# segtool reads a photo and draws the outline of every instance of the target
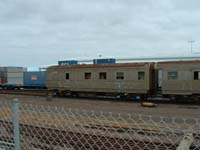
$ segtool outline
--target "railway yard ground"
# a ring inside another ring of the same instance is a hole
[[[72,149],[122,149],[129,150],[133,149],[137,150],[150,149],[148,150],[155,149],[166,150],[170,149],[175,150],[183,136],[187,133],[192,133],[194,137],[194,141],[191,148],[195,150],[199,148],[200,127],[199,123],[200,107],[199,105],[164,104],[158,104],[157,107],[142,107],[140,103],[132,101],[107,100],[79,98],[51,98],[43,96],[34,96],[6,94],[0,94],[0,128],[2,129],[0,132],[0,142],[4,140],[4,143],[13,143],[12,136],[13,136],[12,115],[11,103],[16,97],[20,103],[20,133],[22,149],[34,149],[39,150],[43,149],[47,150],[54,149],[65,146]],[[174,120],[171,118],[177,118]]]
[[[157,107],[150,108],[146,107],[143,107],[138,103],[131,101],[125,101],[125,102],[117,100],[104,100],[98,99],[92,98],[94,99],[70,98],[52,98],[49,102],[46,97],[35,96],[13,95],[5,94],[1,94],[0,97],[0,102],[4,101],[12,101],[14,98],[18,98],[20,103],[27,104],[50,106],[55,106],[74,109],[91,111],[100,112],[107,112],[105,113],[111,112],[115,114],[133,114],[150,115],[155,116],[172,117],[195,118],[199,118],[200,116],[200,105],[192,104],[186,105],[188,104],[158,104]]]

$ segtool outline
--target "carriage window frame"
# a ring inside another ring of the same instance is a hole
[[[168,71],[168,72],[167,76],[168,74],[168,80],[178,80],[178,72],[176,71]]]
[[[70,80],[70,73],[68,72],[66,73],[65,74],[65,78],[66,80]]]
[[[200,80],[200,71],[194,71],[193,74],[193,80],[197,81]]]
[[[139,71],[138,74],[138,80],[145,80],[145,72],[143,71]]]
[[[124,80],[124,72],[116,72],[116,79],[119,80]]]
[[[92,79],[92,73],[90,72],[85,72],[84,74],[84,78],[85,80],[89,80]]]
[[[102,80],[106,80],[107,78],[107,72],[99,72],[99,79]]]

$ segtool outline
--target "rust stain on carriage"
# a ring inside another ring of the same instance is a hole
[[[50,69],[66,69],[64,68],[68,69],[71,68],[69,69],[73,69],[88,68],[107,68],[122,67],[142,67],[149,64],[150,65],[155,63],[151,62],[153,63],[149,62],[143,62],[141,63],[124,63],[108,64],[83,64],[73,65],[57,66],[52,66],[47,68]]]
[[[157,64],[175,64],[173,63],[180,64],[187,64],[196,63],[200,63],[200,60],[186,60],[188,61],[184,60],[185,61],[180,60],[178,61],[169,61],[157,62]]]

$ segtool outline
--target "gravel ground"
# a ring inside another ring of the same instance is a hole
[[[48,100],[44,97],[24,96],[5,95],[0,95],[0,102],[7,101],[11,101],[15,98],[19,99],[20,103],[32,104],[36,105],[55,106],[68,108],[77,109],[91,111],[95,111],[99,112],[100,111],[104,112],[108,112],[124,114],[136,114],[149,115],[156,116],[171,117],[192,118],[200,118],[200,106],[194,105],[190,105],[160,104],[156,107],[152,108],[142,107],[139,103],[131,102],[126,102],[110,100],[85,99],[59,98],[52,98],[52,100],[50,101],[46,101]]]

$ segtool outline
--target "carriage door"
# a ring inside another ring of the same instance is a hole
[[[200,89],[200,70],[193,70],[193,75],[192,79],[193,77],[192,82],[192,90],[198,93],[199,93]]]
[[[163,70],[161,68],[158,72],[158,89],[161,90],[162,90],[163,76]]]
[[[66,90],[70,90],[70,85],[71,75],[70,74],[72,73],[68,72],[65,72],[64,75],[64,82],[62,82],[63,86],[65,89]]]

